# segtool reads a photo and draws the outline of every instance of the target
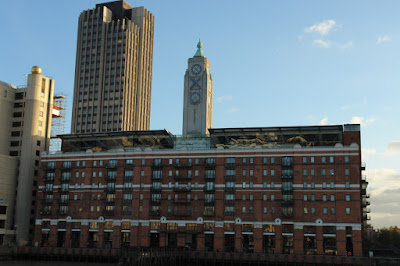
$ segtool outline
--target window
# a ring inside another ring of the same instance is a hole
[[[267,188],[267,182],[263,182],[263,188]]]
[[[308,194],[304,194],[303,197],[303,201],[307,201],[308,196],[306,195]]]
[[[326,169],[322,169],[322,175],[325,176],[326,174]]]
[[[315,188],[315,182],[311,182],[311,188]]]
[[[349,169],[347,167],[345,170],[345,175],[348,176],[349,176]]]
[[[242,194],[242,200],[245,201],[246,199],[246,194]]]
[[[39,114],[40,117],[43,117],[43,111],[40,111]]]
[[[311,207],[311,214],[315,214],[316,210],[315,207]]]
[[[332,163],[334,163],[334,157],[332,156],[329,157],[329,162]]]
[[[267,201],[268,197],[267,194],[264,194],[263,196],[263,200],[266,201]]]
[[[198,165],[199,163],[199,158],[195,158],[195,164]]]
[[[173,159],[169,159],[169,165],[172,165],[173,163]]]
[[[326,163],[326,156],[322,156],[321,161],[323,162],[321,163]]]
[[[310,174],[311,176],[315,176],[315,169],[310,169]]]
[[[252,170],[249,170],[249,176],[254,176],[254,170],[250,169]]]
[[[242,176],[245,177],[246,175],[246,170],[242,170]],[[244,159],[245,159],[245,158],[244,157]]]
[[[144,166],[145,164],[145,159],[142,159],[141,161],[141,165]]]
[[[242,188],[246,188],[246,182],[242,182]]]
[[[270,187],[272,188],[276,187],[274,185],[274,181],[273,183],[272,181]]]
[[[327,208],[325,206],[323,209],[323,214],[327,214],[328,212]]]
[[[249,183],[249,188],[253,188],[254,187],[254,183],[252,182]]]
[[[242,208],[242,213],[246,213],[246,207],[244,205]]]
[[[242,158],[243,165],[244,164],[248,163],[247,162],[247,158]]]
[[[327,183],[325,182],[322,183],[322,188],[327,188]]]
[[[315,157],[313,156],[310,157],[310,162],[313,163],[315,162]]]
[[[263,163],[266,164],[268,163],[268,158],[266,157],[263,158]]]
[[[344,160],[347,164],[349,161],[349,156],[345,156],[344,159]]]
[[[274,201],[274,194],[271,194],[270,198],[272,198],[269,200]]]
[[[334,174],[334,169],[330,169],[330,175],[333,176]]]
[[[335,188],[335,185],[333,181],[331,182],[330,183],[330,188]]]
[[[250,164],[253,164],[254,163],[254,159],[255,158],[251,157],[249,159]]]
[[[126,165],[133,165],[133,159],[127,159],[126,161]]]
[[[141,177],[144,177],[144,170],[141,170]]]
[[[330,210],[331,214],[335,214],[336,213],[335,208],[336,207],[331,207]]]
[[[345,201],[350,201],[350,195],[345,195]]]
[[[313,193],[311,196],[311,201],[315,201],[315,195]]]
[[[346,208],[345,213],[346,211],[346,215],[350,215],[351,213],[351,209],[350,208]]]
[[[303,182],[303,188],[307,188],[307,182]]]
[[[274,164],[275,162],[274,158],[275,159],[276,158],[272,157],[270,159],[271,164]]]
[[[270,210],[271,213],[273,214],[275,211],[274,207],[271,207]]]
[[[275,171],[276,170],[272,169],[271,169],[270,173],[271,171],[271,176],[274,176],[275,175]]]
[[[309,213],[308,212],[308,207],[304,207],[303,212],[305,214]]]
[[[263,212],[265,215],[268,211],[268,207],[263,207]]]
[[[327,195],[323,194],[325,195],[322,195],[322,201],[327,201]]]
[[[345,188],[350,188],[350,182],[347,181],[345,184]]]
[[[249,196],[249,200],[252,201],[253,201],[254,197],[253,198],[253,194],[250,194]]]
[[[307,157],[304,156],[303,159],[303,163],[307,163]]]
[[[307,169],[303,169],[303,176],[307,176]]]
[[[331,194],[333,195],[330,195],[330,201],[335,201],[335,195]]]
[[[267,176],[268,175],[268,171],[269,170],[265,169],[263,171],[263,176]]]

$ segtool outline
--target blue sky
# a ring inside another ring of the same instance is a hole
[[[167,129],[176,134],[181,134],[182,120],[183,77],[187,66],[187,59],[195,54],[198,38],[202,39],[204,55],[210,60],[214,84],[214,108],[213,127],[250,127],[357,123],[362,123],[362,139],[363,161],[367,162],[367,178],[371,195],[372,225],[379,226],[400,225],[400,127],[399,123],[400,75],[400,20],[398,16],[400,1],[266,1],[262,0],[244,1],[227,0],[213,1],[209,0],[199,1],[131,0],[127,3],[136,6],[144,6],[155,15],[155,24],[151,124],[151,129]],[[31,66],[38,65],[42,67],[44,75],[54,77],[57,90],[69,96],[67,126],[69,131],[73,89],[78,15],[82,10],[94,8],[99,1],[90,0],[60,1],[49,0],[27,1],[1,1],[0,13],[0,79],[15,85],[24,85]]]

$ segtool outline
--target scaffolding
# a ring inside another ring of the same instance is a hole
[[[52,120],[51,129],[50,146],[49,151],[52,152],[60,151],[62,142],[58,135],[61,135],[65,133],[65,117],[66,97],[62,94],[58,94],[53,96],[53,103]]]

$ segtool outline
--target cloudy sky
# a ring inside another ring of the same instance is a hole
[[[214,84],[214,108],[213,127],[248,127],[358,123],[362,125],[362,141],[363,159],[367,164],[368,191],[371,195],[371,223],[378,227],[394,225],[400,226],[400,104],[400,19],[398,15],[400,1],[285,1],[254,0],[250,1],[220,0],[189,1],[185,0],[128,0],[132,6],[144,6],[154,14],[156,19],[154,46],[151,129],[167,129],[176,134],[181,134],[182,118],[183,77],[187,66],[187,59],[195,54],[198,38],[202,39],[204,54],[210,61]],[[56,1],[52,0],[20,1],[2,1],[0,11],[0,80],[23,86],[32,65],[42,66],[44,75],[53,77],[56,82],[56,90],[69,96],[69,107],[67,121],[69,130],[74,74],[78,15],[82,10],[94,8],[97,1],[91,0]]]

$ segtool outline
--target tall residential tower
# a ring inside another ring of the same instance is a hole
[[[78,133],[134,130],[145,130],[150,128],[152,66],[154,26],[154,17],[149,11],[142,7],[133,8],[124,1],[116,1],[107,3],[97,4],[95,9],[83,11],[79,18],[76,62],[72,122],[71,133]]]

